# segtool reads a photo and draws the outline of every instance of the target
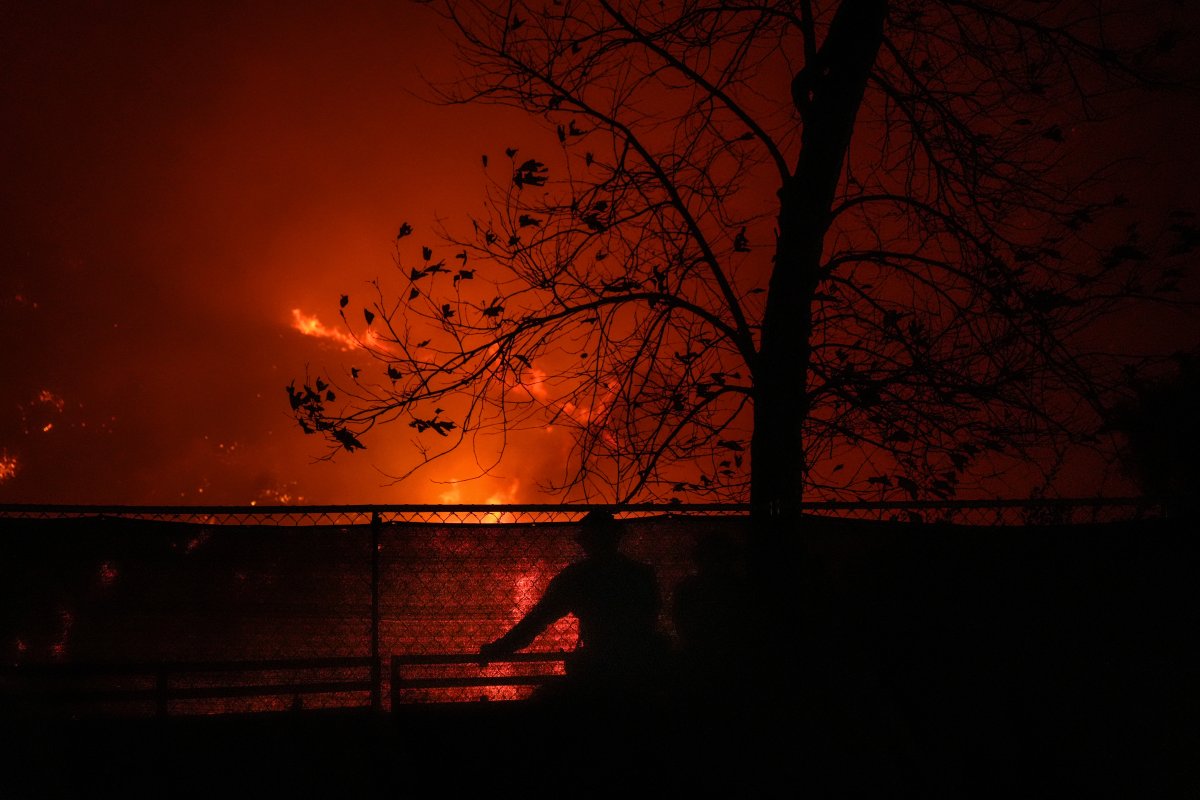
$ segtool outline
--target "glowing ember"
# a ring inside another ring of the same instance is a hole
[[[48,389],[42,389],[37,398],[38,402],[44,405],[49,405],[59,412],[63,411],[65,407],[65,400]]]
[[[64,657],[67,652],[67,646],[70,635],[75,619],[73,614],[67,609],[60,610],[60,635],[58,639],[51,647],[51,653],[56,659]]]
[[[15,455],[11,455],[6,451],[0,451],[0,483],[9,480],[17,475],[18,467],[18,461]]]

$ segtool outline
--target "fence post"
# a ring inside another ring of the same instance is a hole
[[[166,663],[161,663],[157,665],[155,673],[155,696],[156,714],[161,718],[167,717],[169,713],[169,700],[168,669]]]
[[[380,613],[380,551],[381,517],[378,510],[372,512],[371,523],[371,637],[370,645],[372,690],[371,688],[371,711],[378,713],[382,710],[382,689],[379,645]]]

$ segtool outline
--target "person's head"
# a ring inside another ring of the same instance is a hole
[[[581,522],[576,536],[576,540],[588,555],[613,552],[617,551],[622,531],[622,524],[615,518],[611,512],[604,510],[592,510],[587,513]]]

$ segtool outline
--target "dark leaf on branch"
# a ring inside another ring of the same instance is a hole
[[[326,402],[332,402],[336,400],[336,394],[331,390],[327,390],[325,397]]]
[[[896,481],[897,485],[908,493],[911,499],[916,500],[919,494],[919,489],[916,483],[912,480],[904,476],[897,476]]]
[[[360,372],[359,368],[355,367],[351,367],[350,370],[353,379],[358,379]]]
[[[1123,244],[1114,247],[1111,254],[1115,257],[1121,259],[1143,261],[1148,260],[1150,256],[1142,249],[1132,244]]]
[[[374,321],[375,315],[368,309],[364,309],[363,312],[365,321],[368,326]]]
[[[331,433],[347,451],[351,452],[356,449],[366,449],[365,447],[352,432],[344,428],[334,428]]]
[[[444,303],[441,310],[442,317],[445,319],[448,319],[454,316],[454,311],[449,303]]]
[[[487,154],[483,154],[481,157],[482,166],[485,168],[488,166],[488,158]]]
[[[515,157],[518,151],[514,148],[506,148],[505,153],[510,159]]]
[[[426,273],[413,267],[410,272],[410,280],[414,281],[426,276]]]
[[[745,253],[750,252],[750,249],[746,235],[746,230],[744,226],[735,238],[734,245],[735,252]]]
[[[483,315],[487,317],[497,317],[503,312],[504,308],[503,305],[493,304],[482,310]]]
[[[541,220],[528,214],[521,214],[518,219],[519,227],[537,227],[541,225]]]
[[[930,488],[933,494],[943,499],[953,496],[955,492],[953,486],[945,480],[935,480],[930,483]]]
[[[409,300],[413,300],[420,296],[420,291],[416,288],[411,288],[409,295]]]
[[[428,261],[432,258],[432,251],[430,247],[424,246],[422,248],[422,254],[423,260]]]
[[[594,155],[590,151],[585,153],[585,165],[590,166],[594,163]]]
[[[425,347],[429,345],[431,340],[427,339],[416,343],[416,348],[421,348]]]
[[[398,380],[402,378],[402,373],[398,369],[391,365],[387,365],[387,374],[390,379],[394,381]]]
[[[413,233],[413,228],[408,222],[404,222],[400,227],[396,238],[398,239],[403,238]]]
[[[889,477],[885,475],[880,475],[878,476],[874,476],[867,478],[867,484],[876,485],[883,487],[889,487],[892,485]]]
[[[416,429],[419,434],[426,430],[431,429],[442,436],[447,436],[449,431],[454,429],[456,426],[455,422],[438,420],[435,415],[435,419],[424,419],[416,418],[410,421],[409,426]]]
[[[744,452],[744,447],[741,442],[734,440],[718,440],[717,444],[721,447],[730,450],[738,452]]]
[[[349,299],[348,295],[342,294],[339,300],[339,307],[344,308],[348,305]]]
[[[327,387],[328,389],[328,385],[320,379],[317,379],[316,384],[317,392],[323,392]]]
[[[519,189],[526,185],[535,186],[544,186],[547,180],[547,169],[543,163],[534,159],[528,159],[515,170],[513,181]]]
[[[464,266],[468,259],[468,254],[466,250],[463,250],[454,256],[461,261]]]

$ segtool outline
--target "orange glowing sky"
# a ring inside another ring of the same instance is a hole
[[[297,431],[282,390],[290,380],[343,357],[336,298],[391,270],[395,229],[404,219],[428,232],[436,214],[456,214],[474,200],[481,153],[520,143],[527,121],[492,109],[483,127],[476,111],[435,108],[409,94],[422,86],[416,72],[445,69],[447,51],[417,6],[394,2],[271,4],[115,4],[77,2],[7,6],[0,46],[4,150],[3,271],[0,275],[4,378],[0,385],[0,502],[190,503],[311,502],[438,502],[443,494],[464,500],[516,499],[533,476],[512,475],[487,484],[455,487],[421,481],[393,487],[375,468],[387,469],[386,442],[380,437],[357,457],[313,464],[325,448]]]
[[[298,433],[283,390],[292,379],[342,363],[348,345],[337,317],[337,297],[391,271],[396,227],[406,220],[436,245],[430,228],[437,216],[462,216],[481,202],[480,156],[548,137],[518,113],[496,108],[436,108],[411,94],[423,86],[418,72],[438,74],[454,66],[428,15],[417,4],[384,0],[343,3],[109,3],[73,0],[69,2],[8,4],[0,14],[0,96],[4,156],[0,288],[0,404],[0,502],[261,504],[268,503],[538,502],[551,499],[537,492],[538,477],[555,471],[566,444],[554,430],[531,432],[518,464],[492,479],[466,484],[439,483],[470,471],[453,461],[400,485],[390,485],[388,447],[404,448],[408,429],[370,439],[369,450],[318,462],[324,443]]]

